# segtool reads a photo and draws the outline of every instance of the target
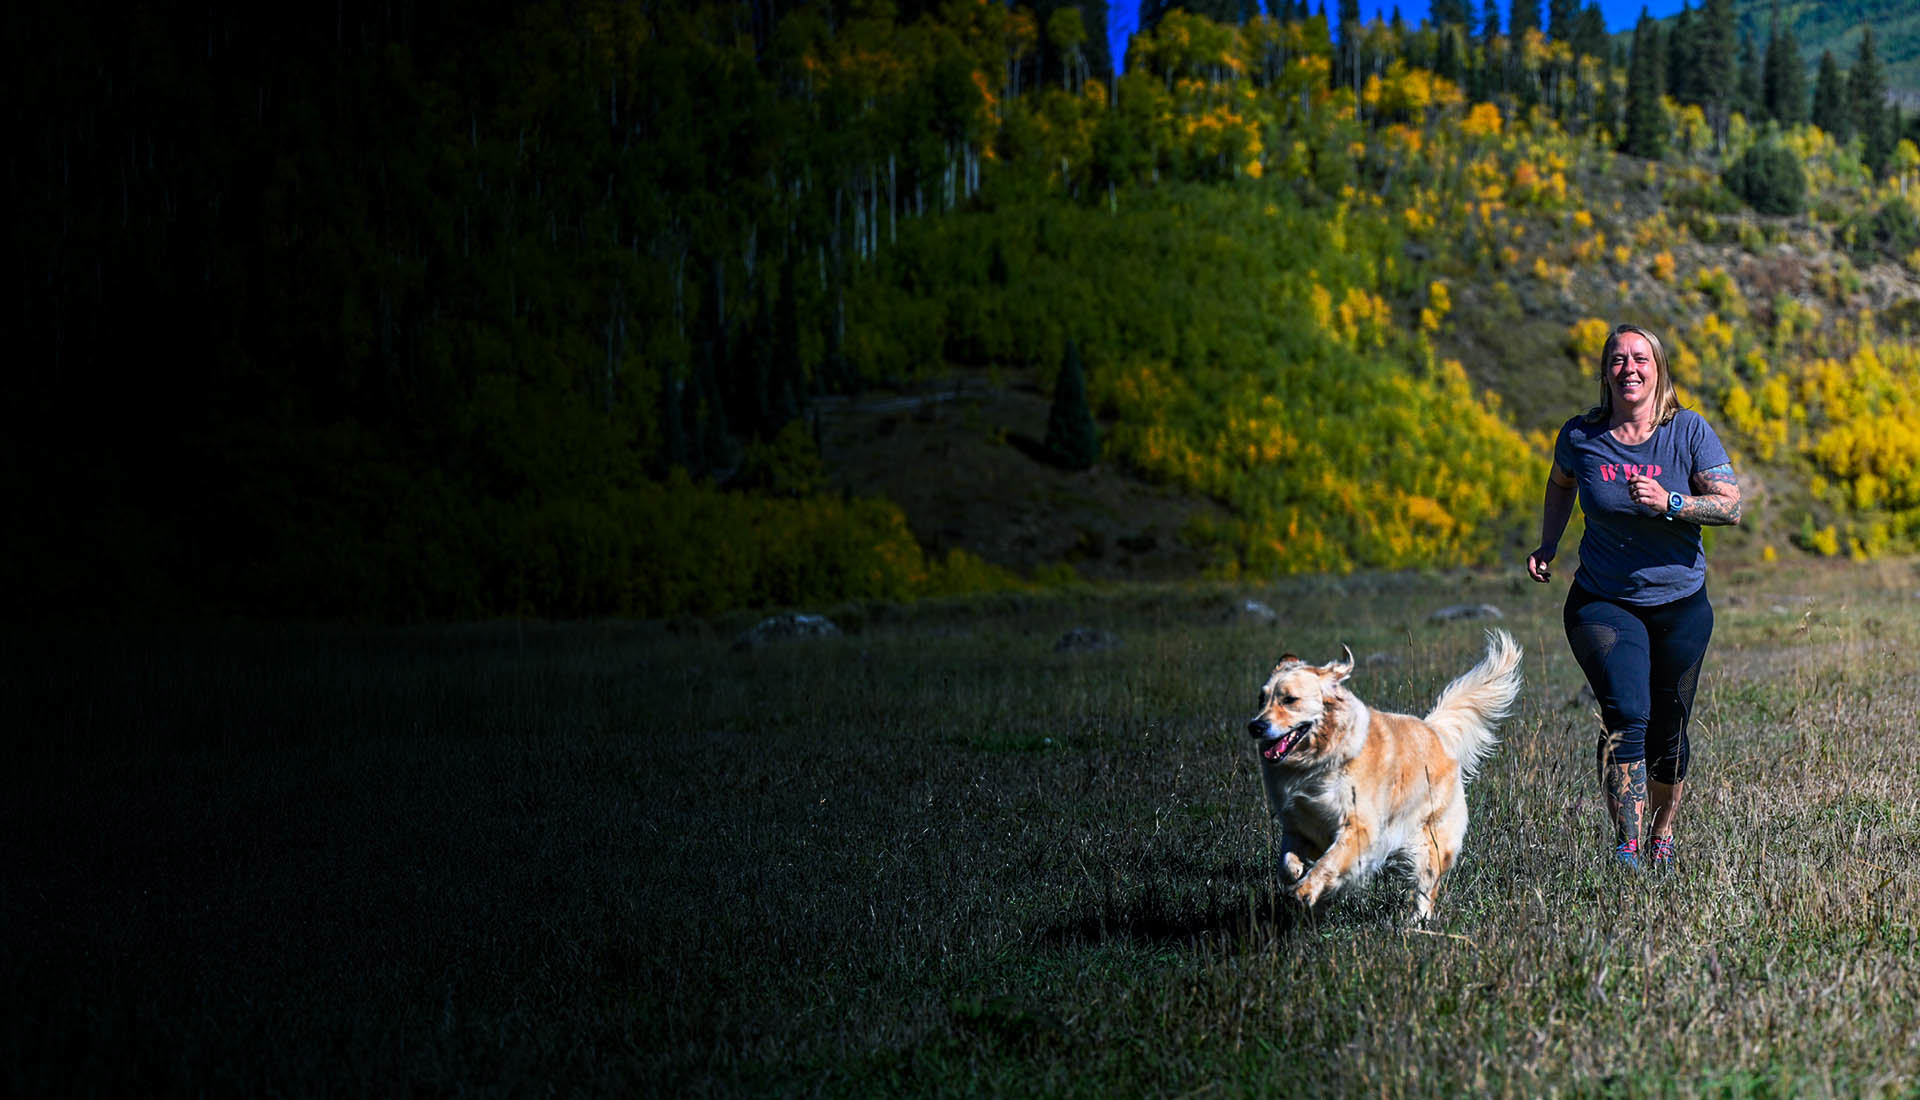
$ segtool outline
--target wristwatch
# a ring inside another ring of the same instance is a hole
[[[1669,492],[1668,506],[1664,516],[1668,521],[1673,520],[1679,513],[1684,503],[1684,497],[1677,492]]]

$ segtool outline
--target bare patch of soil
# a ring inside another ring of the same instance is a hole
[[[917,539],[936,557],[955,547],[1027,575],[1038,565],[1067,562],[1084,578],[1100,580],[1167,580],[1198,576],[1212,558],[1182,534],[1198,513],[1224,519],[1226,507],[1147,480],[1104,459],[1087,471],[1069,471],[1045,461],[1042,446],[1051,398],[1024,373],[1004,372],[995,380],[971,373],[953,375],[907,391],[822,399],[815,406],[818,441],[835,487],[857,496],[884,496],[901,507]]]

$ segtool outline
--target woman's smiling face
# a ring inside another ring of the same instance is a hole
[[[1658,366],[1651,346],[1645,337],[1633,332],[1620,334],[1606,363],[1607,377],[1617,408],[1634,409],[1646,406],[1657,400]]]

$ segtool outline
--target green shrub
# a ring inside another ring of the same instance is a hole
[[[1798,160],[1790,150],[1775,142],[1768,141],[1752,145],[1722,176],[1728,190],[1739,196],[1760,213],[1779,216],[1795,215],[1804,208],[1807,188],[1805,175]]]
[[[1088,403],[1078,346],[1069,339],[1056,385],[1045,440],[1046,453],[1059,465],[1072,470],[1087,470],[1097,461],[1099,453],[1098,433]]]
[[[1896,260],[1902,259],[1920,247],[1920,217],[1906,201],[1896,198],[1882,205],[1866,222],[1862,231],[1856,234],[1855,242],[1857,249],[1877,251]]]

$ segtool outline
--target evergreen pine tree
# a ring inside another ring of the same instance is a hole
[[[1574,18],[1570,42],[1573,52],[1577,55],[1598,58],[1606,56],[1609,42],[1604,13],[1596,1],[1581,8]]]
[[[1778,4],[1776,0],[1773,9],[1759,83],[1758,113],[1766,118],[1779,119],[1782,103],[1782,82],[1787,60],[1779,25]]]
[[[1797,158],[1776,140],[1770,139],[1753,144],[1723,175],[1723,181],[1729,190],[1749,203],[1757,212],[1777,216],[1797,215],[1804,206],[1806,187],[1804,173]]]
[[[1737,92],[1732,106],[1752,121],[1766,117],[1767,112],[1764,91],[1763,62],[1753,43],[1752,36],[1742,34],[1740,41],[1740,47],[1736,63],[1738,73]]]
[[[801,349],[801,325],[798,295],[800,268],[795,253],[790,253],[781,265],[779,286],[774,302],[772,330],[774,342],[770,400],[774,417],[772,427],[776,431],[805,413],[810,397]]]
[[[1774,109],[1776,117],[1782,125],[1791,126],[1807,120],[1808,98],[1805,67],[1800,57],[1797,39],[1790,27],[1783,30],[1780,38],[1782,63],[1780,68],[1778,96]]]
[[[1667,24],[1664,31],[1665,79],[1665,91],[1680,103],[1700,103],[1698,76],[1699,53],[1696,26],[1696,13],[1684,0],[1682,8]]]
[[[1452,81],[1459,82],[1462,75],[1462,66],[1457,45],[1456,32],[1453,25],[1437,25],[1436,30],[1436,55],[1434,61],[1434,71],[1436,75]]]
[[[719,471],[731,465],[735,453],[716,363],[710,346],[708,358],[697,373],[697,433],[690,447],[690,460],[696,471],[704,473]]]
[[[1818,67],[1813,98],[1811,122],[1839,141],[1844,142],[1851,136],[1852,127],[1844,80],[1830,51],[1823,51]]]
[[[1484,0],[1483,12],[1480,27],[1480,38],[1483,43],[1490,43],[1501,35],[1500,13],[1497,0]]]
[[[1102,83],[1108,83],[1118,73],[1112,54],[1108,4],[1107,0],[1079,0],[1088,37],[1087,49],[1093,76]]]
[[[1512,0],[1509,18],[1509,26],[1510,36],[1517,42],[1522,39],[1527,30],[1541,30],[1541,17],[1539,0]]]
[[[1864,28],[1858,55],[1849,76],[1849,99],[1855,125],[1863,138],[1862,159],[1877,176],[1882,170],[1894,147],[1887,122],[1885,73],[1877,57],[1872,27]]]
[[[657,458],[657,464],[660,474],[675,467],[691,469],[689,439],[685,424],[686,414],[684,395],[685,385],[671,365],[663,365],[661,372],[661,410],[662,438],[661,451]]]
[[[734,454],[728,406],[735,350],[732,346],[725,308],[727,299],[724,261],[716,257],[710,262],[711,292],[701,303],[698,327],[701,336],[693,383],[685,397],[691,398],[690,417],[695,425],[695,433],[689,441],[689,460],[695,472],[705,473],[723,469],[731,463]]]
[[[1099,450],[1097,429],[1088,404],[1081,361],[1076,342],[1069,338],[1055,387],[1044,444],[1045,452],[1053,461],[1070,470],[1086,470],[1097,461]]]
[[[1548,26],[1548,34],[1551,40],[1558,42],[1569,41],[1572,36],[1578,9],[1576,0],[1547,0],[1549,21]]]
[[[740,350],[746,361],[741,371],[749,386],[749,401],[744,429],[746,435],[756,439],[770,439],[786,422],[780,418],[776,359],[778,352],[774,331],[774,312],[771,281],[764,273],[759,279],[755,296],[755,308],[747,326],[747,337]]]
[[[1464,27],[1470,22],[1470,11],[1467,0],[1434,0],[1430,5],[1430,18],[1436,28],[1459,26]]]
[[[1722,136],[1730,113],[1729,102],[1736,90],[1735,54],[1737,47],[1737,25],[1733,9],[1733,0],[1706,0],[1696,19],[1694,43],[1697,70],[1693,78],[1694,101],[1706,106],[1717,136]]]
[[[1621,151],[1634,155],[1654,159],[1660,159],[1665,153],[1666,128],[1660,101],[1664,71],[1659,45],[1660,33],[1659,27],[1644,8],[1635,28],[1629,63],[1626,111]]]

